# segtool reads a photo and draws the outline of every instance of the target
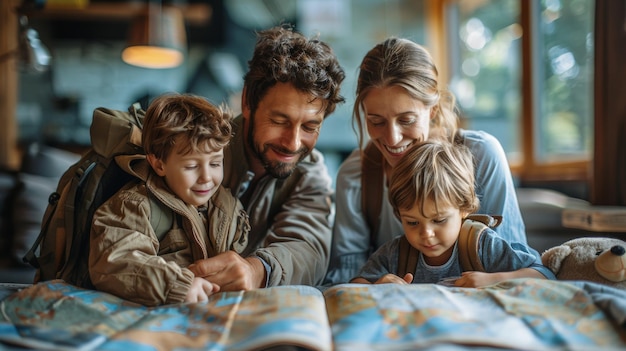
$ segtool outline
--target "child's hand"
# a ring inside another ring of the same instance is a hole
[[[196,302],[207,301],[209,296],[213,294],[213,293],[217,293],[220,289],[219,285],[214,284],[203,278],[199,277],[195,277],[192,282],[192,284],[185,298],[185,302]]]
[[[481,287],[493,284],[499,282],[498,274],[492,273],[488,273],[476,271],[467,271],[462,273],[461,277],[454,282],[454,286],[459,287]]]
[[[402,278],[394,274],[386,274],[375,282],[375,284],[384,284],[388,283],[405,284],[409,284],[411,283],[413,279],[413,275],[410,273],[408,273]]]

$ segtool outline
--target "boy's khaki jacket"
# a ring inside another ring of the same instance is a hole
[[[126,171],[136,176],[140,181],[129,183],[96,211],[92,227],[89,264],[90,278],[97,289],[149,306],[183,302],[195,275],[186,267],[198,260],[210,257],[229,250],[241,253],[247,245],[249,226],[248,217],[239,201],[221,186],[209,202],[207,212],[208,223],[204,222],[196,207],[185,203],[171,192],[163,180],[152,171],[144,155],[118,157],[116,161]],[[148,191],[164,204],[160,211],[168,208],[178,214],[172,222],[173,226],[159,241],[149,218],[155,201],[149,199]]]

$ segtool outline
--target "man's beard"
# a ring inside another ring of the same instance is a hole
[[[309,150],[300,150],[295,154],[300,154],[300,156],[296,162],[288,163],[277,161],[272,161],[267,158],[267,154],[271,147],[278,151],[282,153],[289,154],[294,154],[290,152],[281,148],[278,148],[274,146],[265,145],[263,150],[259,150],[260,146],[258,148],[255,144],[254,148],[257,155],[262,162],[266,171],[273,177],[280,179],[284,179],[290,176],[296,167],[299,162],[305,157]]]
[[[308,148],[304,147],[295,152],[279,147],[280,146],[266,144],[262,145],[256,143],[254,138],[255,130],[254,116],[251,115],[249,132],[248,135],[248,141],[251,146],[256,158],[260,160],[263,165],[265,170],[273,177],[279,179],[284,179],[288,177],[292,174],[298,163],[308,155],[310,151]],[[278,152],[289,155],[295,155],[299,154],[298,160],[295,162],[288,163],[277,161],[273,161],[268,158],[267,155],[271,148]]]

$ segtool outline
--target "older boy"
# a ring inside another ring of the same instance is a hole
[[[248,218],[240,202],[222,187],[224,150],[232,137],[231,114],[211,104],[203,98],[191,95],[170,94],[157,97],[146,111],[142,141],[146,156],[130,156],[120,166],[138,178],[136,182],[131,182],[101,206],[95,213],[91,233],[89,264],[90,277],[95,288],[145,305],[155,305],[206,300],[212,293],[220,290],[220,286],[194,274],[188,267],[192,263],[230,250],[241,252],[246,246],[249,229]],[[163,234],[155,232],[150,219],[158,211],[171,211],[173,219],[171,229]]]

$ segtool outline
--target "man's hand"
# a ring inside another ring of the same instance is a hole
[[[233,251],[228,251],[210,258],[199,260],[188,267],[197,277],[202,277],[218,285],[222,291],[230,291],[249,290],[264,287],[265,285],[266,272],[262,262],[258,258],[252,257],[244,259],[240,255]]]
[[[192,284],[185,298],[185,302],[190,302],[194,303],[196,302],[207,301],[209,296],[213,294],[213,293],[217,293],[221,288],[217,285],[213,284],[207,280],[203,278],[195,277],[192,282]]]

